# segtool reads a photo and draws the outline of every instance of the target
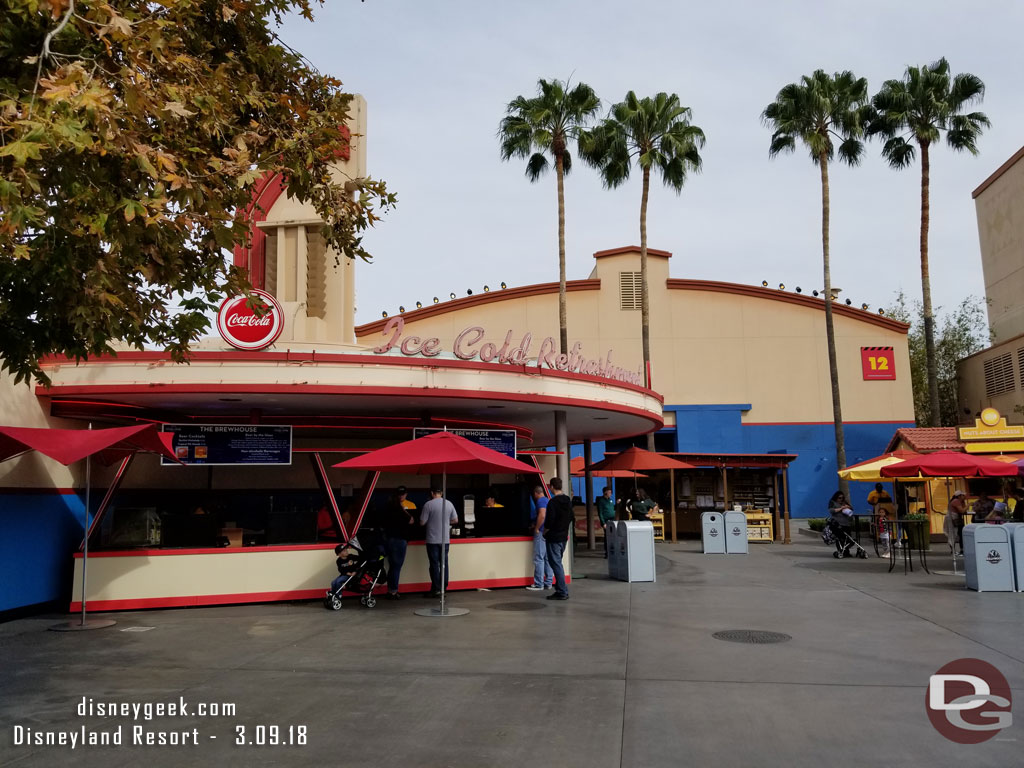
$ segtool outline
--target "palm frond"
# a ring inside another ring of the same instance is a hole
[[[546,157],[540,153],[535,153],[529,157],[525,173],[527,177],[533,182],[537,181],[548,169],[549,163]]]

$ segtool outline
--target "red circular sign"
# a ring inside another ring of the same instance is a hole
[[[978,744],[992,738],[1012,723],[1012,697],[1009,684],[1001,672],[992,665],[979,659],[965,658],[948,663],[931,676],[926,694],[926,711],[933,726],[946,738],[961,744]]]
[[[218,330],[223,339],[236,348],[246,350],[259,350],[271,345],[279,336],[283,329],[283,310],[274,297],[263,290],[253,290],[254,304],[263,307],[259,316],[248,304],[248,296],[242,295],[226,298],[218,311],[217,324]]]

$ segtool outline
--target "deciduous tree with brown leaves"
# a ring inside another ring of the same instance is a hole
[[[324,238],[346,257],[370,260],[361,236],[395,200],[383,182],[367,178],[343,179],[331,174],[331,165],[350,140],[345,124],[350,98],[337,79],[321,73],[279,38],[276,30],[285,15],[295,13],[311,20],[317,0],[0,0],[0,367],[21,380],[47,381],[37,362],[45,355],[60,354],[79,359],[111,353],[116,342],[160,345],[181,360],[208,325],[207,315],[223,295],[248,290],[247,275],[226,264],[225,251],[248,239],[243,220],[252,186],[264,172],[285,176],[290,194],[312,204],[325,221]]]

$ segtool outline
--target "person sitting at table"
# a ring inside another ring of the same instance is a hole
[[[989,497],[986,490],[980,491],[977,499],[972,506],[972,510],[974,514],[973,522],[977,523],[984,522],[988,516],[994,509],[995,501]]]
[[[1008,507],[1006,503],[1000,501],[994,502],[992,511],[985,517],[985,522],[991,524],[1002,524],[1006,522],[1006,515],[1008,512]]]

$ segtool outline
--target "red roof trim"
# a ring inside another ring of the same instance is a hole
[[[488,292],[460,298],[446,300],[437,304],[430,304],[418,309],[408,310],[401,316],[413,322],[431,317],[490,303],[553,293],[558,294],[559,283],[553,282],[510,288],[493,290]],[[602,282],[598,279],[566,281],[566,293],[580,291],[599,290]],[[382,319],[354,327],[357,337],[381,331],[388,320]]]
[[[669,278],[667,282],[668,289],[716,292],[740,295],[794,304],[818,310],[824,312],[825,305],[823,300],[812,297],[769,288],[714,281],[678,279]],[[832,302],[833,312],[854,319],[904,334],[908,332],[910,325],[840,303]]]
[[[972,199],[975,199],[1013,166],[1018,161],[1024,157],[1024,147],[1022,147],[975,189],[972,193]]]
[[[919,453],[929,453],[941,450],[954,450],[963,451],[965,444],[958,439],[957,427],[940,427],[936,428],[898,428],[887,447],[885,452],[891,452],[895,450],[902,440],[913,450]]]
[[[640,246],[626,246],[617,248],[604,250],[593,253],[595,259],[605,257],[625,254],[634,252],[639,253],[641,249]],[[658,257],[671,258],[672,253],[664,250],[655,249],[648,247],[647,252],[648,256],[654,256]]]

